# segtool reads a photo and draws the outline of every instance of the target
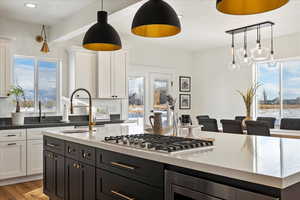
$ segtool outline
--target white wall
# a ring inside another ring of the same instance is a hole
[[[252,67],[242,67],[240,71],[229,71],[228,65],[231,60],[230,47],[227,46],[196,53],[194,55],[194,64],[192,69],[194,90],[193,91],[193,115],[195,116],[201,114],[208,114],[212,117],[219,119],[226,118],[231,119],[237,115],[245,115],[245,109],[241,97],[237,94],[236,90],[244,90],[250,86],[251,86],[253,78],[252,73]],[[289,35],[283,37],[275,38],[275,58],[287,58],[300,56],[300,33],[297,34]],[[268,41],[263,45],[269,45]]]
[[[192,54],[188,52],[177,49],[167,48],[168,47],[152,44],[139,42],[138,44],[133,41],[126,41],[129,51],[129,74],[136,73],[167,73],[172,74],[174,84],[172,90],[173,97],[177,99],[177,108],[179,105],[179,76],[192,76]],[[179,114],[190,114],[192,110],[179,110]],[[193,95],[192,97],[192,107],[193,105]],[[148,104],[150,101],[148,97]]]

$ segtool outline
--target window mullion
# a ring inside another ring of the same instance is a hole
[[[282,119],[283,115],[283,85],[282,87],[283,81],[283,72],[282,74],[283,63],[281,62],[279,66],[280,70],[279,69],[280,78],[279,85],[280,83],[279,87],[280,97],[280,120]]]
[[[39,92],[38,87],[39,89],[38,78],[39,72],[38,65],[38,61],[39,60],[35,59],[35,96],[34,100],[35,98],[35,104],[34,102],[35,106],[35,113],[37,113],[38,109],[39,94],[38,90]]]

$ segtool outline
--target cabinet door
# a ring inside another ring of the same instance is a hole
[[[0,97],[3,96],[7,96],[7,93],[12,83],[11,82],[11,73],[10,68],[11,70],[10,63],[10,58],[11,60],[10,51],[10,42],[11,41],[7,40],[0,39]]]
[[[28,140],[27,143],[27,175],[39,174],[43,172],[43,140]]]
[[[24,141],[13,141],[9,142],[1,142],[0,145],[0,180],[3,179],[18,177],[27,175],[26,174],[26,142]]]
[[[92,96],[92,97],[96,97],[96,93],[97,73],[97,55],[93,53],[81,52],[76,52],[75,61],[75,89],[82,88],[89,90]],[[80,92],[76,93],[77,97],[80,98],[86,98],[88,97],[86,93],[84,92],[78,91]]]
[[[111,53],[109,52],[101,52],[99,53],[98,54],[98,97],[101,98],[111,98],[113,94],[111,92]]]
[[[44,193],[48,195],[49,197],[54,199],[63,200],[65,195],[65,184],[64,180],[65,176],[65,161],[64,157],[54,153],[48,151],[44,151],[44,165],[43,170],[44,168],[43,177]]]
[[[66,194],[66,200],[95,200],[95,167],[93,167],[80,163],[77,161],[71,159],[67,159],[66,162],[66,189],[67,187]]]
[[[121,51],[117,52],[116,51],[113,55],[113,59],[112,76],[112,95],[117,98],[126,98],[127,96],[127,52]]]
[[[78,162],[70,159],[66,159],[66,167],[65,165],[66,171],[66,200],[80,200],[80,189],[81,191],[80,184],[80,178],[78,166],[79,164]]]

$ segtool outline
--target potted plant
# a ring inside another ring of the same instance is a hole
[[[257,83],[256,84],[247,89],[245,93],[242,92],[238,90],[237,92],[242,96],[245,105],[246,111],[246,117],[243,121],[243,125],[245,128],[245,121],[250,120],[252,120],[251,113],[251,109],[253,102],[253,100],[257,90],[260,86],[260,85],[261,84]]]
[[[20,102],[23,99],[25,102],[25,94],[23,88],[19,86],[15,86],[13,87],[12,87],[8,94],[11,95],[13,95],[15,97],[16,107],[16,112],[13,112],[12,115],[12,124],[15,125],[24,125],[24,113],[22,113],[20,107],[21,109]]]

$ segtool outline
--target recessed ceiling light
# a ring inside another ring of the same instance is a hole
[[[35,3],[25,3],[24,6],[28,8],[36,8],[37,6],[37,4]]]

